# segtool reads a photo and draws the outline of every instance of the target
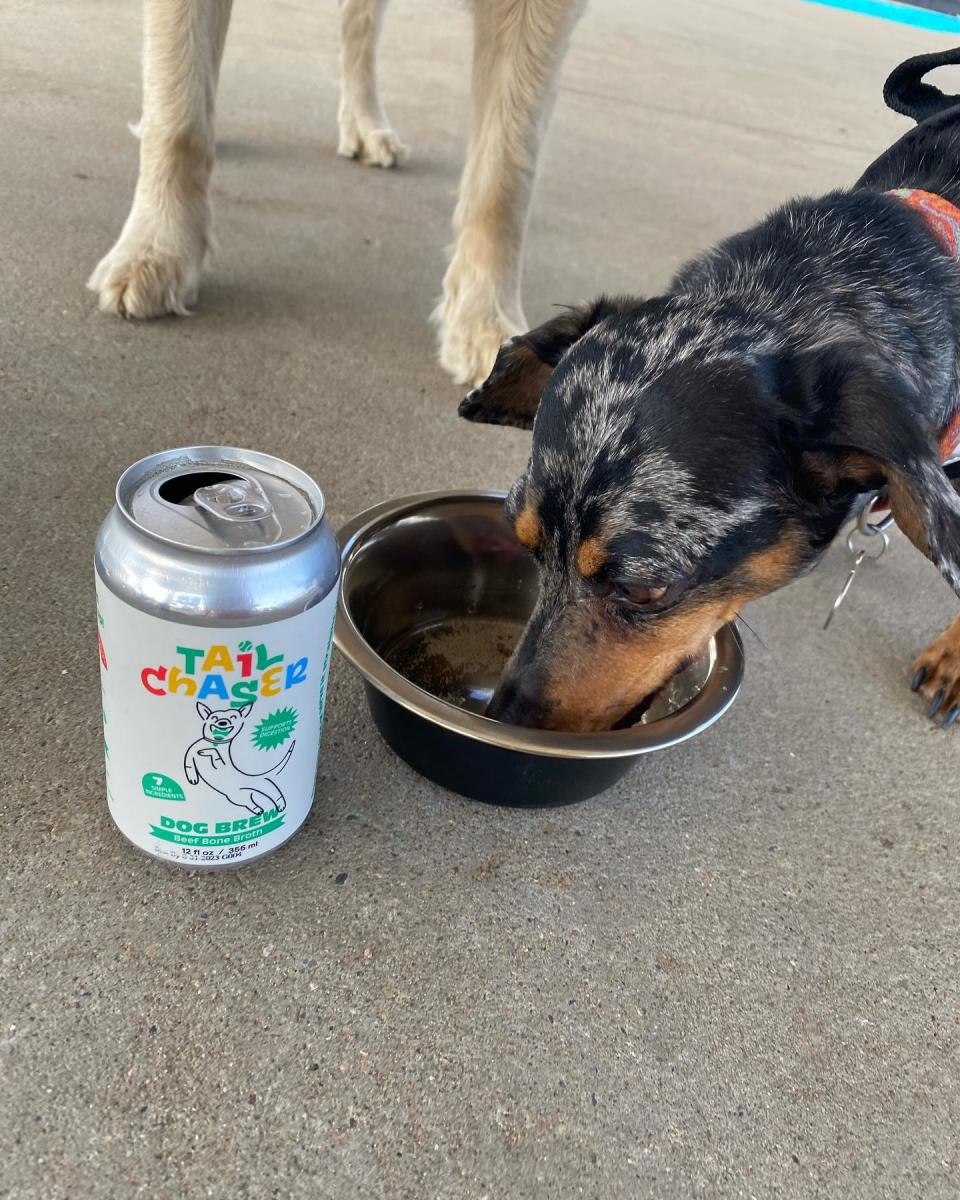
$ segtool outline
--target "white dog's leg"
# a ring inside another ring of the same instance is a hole
[[[214,102],[220,63],[233,0],[144,0],[143,110],[140,125],[140,169],[132,208],[116,244],[95,269],[87,285],[99,294],[100,310],[142,319],[173,312],[184,316],[196,298],[202,263],[211,239],[208,188],[214,157]]]
[[[572,29],[586,0],[474,0],[475,42],[473,76],[474,106],[470,144],[454,219],[455,240],[452,259],[444,279],[442,299],[433,317],[440,326],[440,362],[458,383],[476,385],[488,375],[501,342],[527,328],[522,309],[521,290],[523,242],[540,145],[552,107],[558,70]]]
[[[379,98],[376,69],[377,47],[387,0],[340,0],[341,16],[341,95],[339,109],[339,154],[374,166],[393,167],[406,156],[407,149],[390,125]]]

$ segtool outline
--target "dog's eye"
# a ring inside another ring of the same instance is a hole
[[[640,610],[649,609],[653,610],[667,607],[680,592],[681,588],[679,581],[668,585],[658,585],[638,586],[630,584],[614,584],[611,590],[613,596],[624,605]]]
[[[661,600],[665,595],[668,590],[666,586],[658,586],[654,587],[645,587],[633,588],[626,590],[622,593],[624,598],[637,605],[642,605]]]

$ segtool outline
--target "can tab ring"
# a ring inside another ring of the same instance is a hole
[[[235,523],[264,520],[274,516],[274,509],[265,491],[255,479],[237,478],[226,482],[222,482],[199,488],[194,494],[195,503],[208,514],[220,521]]]

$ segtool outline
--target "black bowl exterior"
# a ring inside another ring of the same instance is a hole
[[[599,794],[625,775],[637,760],[631,757],[578,759],[532,754],[471,739],[429,721],[385,695],[376,686],[365,680],[366,699],[379,732],[395,753],[416,771],[443,787],[476,801],[515,807],[532,807],[570,804]]]

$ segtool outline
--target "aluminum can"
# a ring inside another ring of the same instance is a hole
[[[108,806],[115,824],[136,847],[157,858],[193,868],[241,865],[267,854],[296,833],[313,802],[339,579],[338,544],[324,516],[324,498],[317,484],[302,471],[272,456],[236,448],[200,446],[157,453],[134,464],[118,480],[115,505],[99,530],[94,552]]]

